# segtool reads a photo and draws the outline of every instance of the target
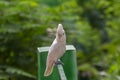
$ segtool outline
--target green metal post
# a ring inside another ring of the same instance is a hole
[[[66,45],[66,50],[65,54],[61,57],[61,61],[65,64],[63,66],[65,74],[67,78],[67,80],[77,80],[77,69],[76,54],[76,50],[74,46],[70,45]],[[60,77],[56,64],[51,75],[47,77],[44,77],[44,73],[46,66],[46,61],[47,55],[49,48],[50,47],[42,47],[38,48],[38,80],[60,80]]]

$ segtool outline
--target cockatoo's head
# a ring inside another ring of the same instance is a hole
[[[58,26],[56,36],[58,39],[63,40],[63,39],[66,40],[65,32],[63,28],[62,24],[58,24]]]

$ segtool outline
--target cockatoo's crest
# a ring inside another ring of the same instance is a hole
[[[61,38],[65,36],[65,32],[63,28],[62,24],[59,24],[57,29],[56,38],[57,38],[61,39],[59,38],[63,39]]]

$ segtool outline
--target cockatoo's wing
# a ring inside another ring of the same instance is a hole
[[[57,57],[55,57],[55,54],[57,54],[57,50],[56,52],[57,48],[57,43],[54,42],[56,42],[55,39],[49,50],[46,63],[46,69],[44,75],[45,76],[49,76],[52,72],[54,65],[55,61],[56,63]]]

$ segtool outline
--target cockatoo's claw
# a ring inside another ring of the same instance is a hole
[[[65,64],[61,61],[56,61],[55,64],[58,65],[63,65]]]

